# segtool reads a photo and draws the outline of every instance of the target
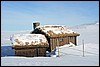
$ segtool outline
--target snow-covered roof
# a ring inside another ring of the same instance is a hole
[[[80,35],[78,33],[73,31],[69,29],[67,29],[63,26],[59,25],[45,25],[43,26],[39,26],[35,28],[42,31],[45,33],[50,36],[57,36],[70,35],[77,35],[75,36]]]
[[[40,34],[15,34],[17,35],[13,35],[12,40],[11,38],[13,45],[13,46],[18,45],[19,46],[32,45],[48,45],[48,42],[44,35]]]

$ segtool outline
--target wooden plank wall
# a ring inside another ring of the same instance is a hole
[[[18,56],[33,57],[42,56],[46,56],[46,49],[48,48],[44,47],[46,48],[41,47],[43,48],[38,47],[37,48],[29,49],[15,49],[15,55]]]
[[[77,43],[76,38],[76,36],[69,36],[68,39],[69,37],[68,41],[69,40],[68,42],[72,42],[73,44],[77,45],[76,41]]]
[[[62,37],[51,37],[50,40],[50,48],[51,52],[55,47],[56,49],[57,43],[57,38],[58,40],[59,44],[58,42],[59,46],[62,46],[66,44],[70,44],[68,43],[71,42],[75,44],[76,46],[76,36],[64,36]]]

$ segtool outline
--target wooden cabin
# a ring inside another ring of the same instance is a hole
[[[32,57],[45,56],[46,56],[46,51],[49,46],[48,42],[44,35],[40,34],[18,34],[14,35],[12,40],[13,40],[12,48],[15,50],[15,55],[18,56]]]
[[[56,46],[62,46],[66,44],[69,44],[71,42],[76,45],[77,45],[77,36],[81,35],[79,34],[78,33],[73,31],[69,29],[67,29],[63,26],[57,25],[45,25],[43,26],[38,26],[30,33],[33,34],[41,34],[45,35],[45,36],[47,39],[49,44],[49,48],[47,50],[50,52],[56,48]]]

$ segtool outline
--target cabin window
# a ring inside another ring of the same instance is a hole
[[[61,37],[60,42],[63,42],[63,38],[62,39]]]

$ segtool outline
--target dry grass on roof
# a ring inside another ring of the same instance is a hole
[[[36,29],[40,31],[40,32],[44,32],[45,33],[45,35],[52,37],[56,37],[67,36],[79,36],[80,34],[74,32],[70,33],[65,33],[64,30],[66,31],[64,27],[62,26],[42,26]],[[61,31],[61,33],[55,33],[52,29],[53,28],[61,29],[58,31]],[[47,30],[44,28],[52,28],[50,29],[52,30]],[[46,32],[43,31],[45,30]],[[62,33],[62,31],[63,31],[63,32]],[[48,35],[48,34],[49,34],[50,35]]]
[[[61,27],[64,28],[61,26],[51,26],[47,25],[49,26],[44,26],[40,28],[51,28],[49,27],[53,28],[57,28]]]

